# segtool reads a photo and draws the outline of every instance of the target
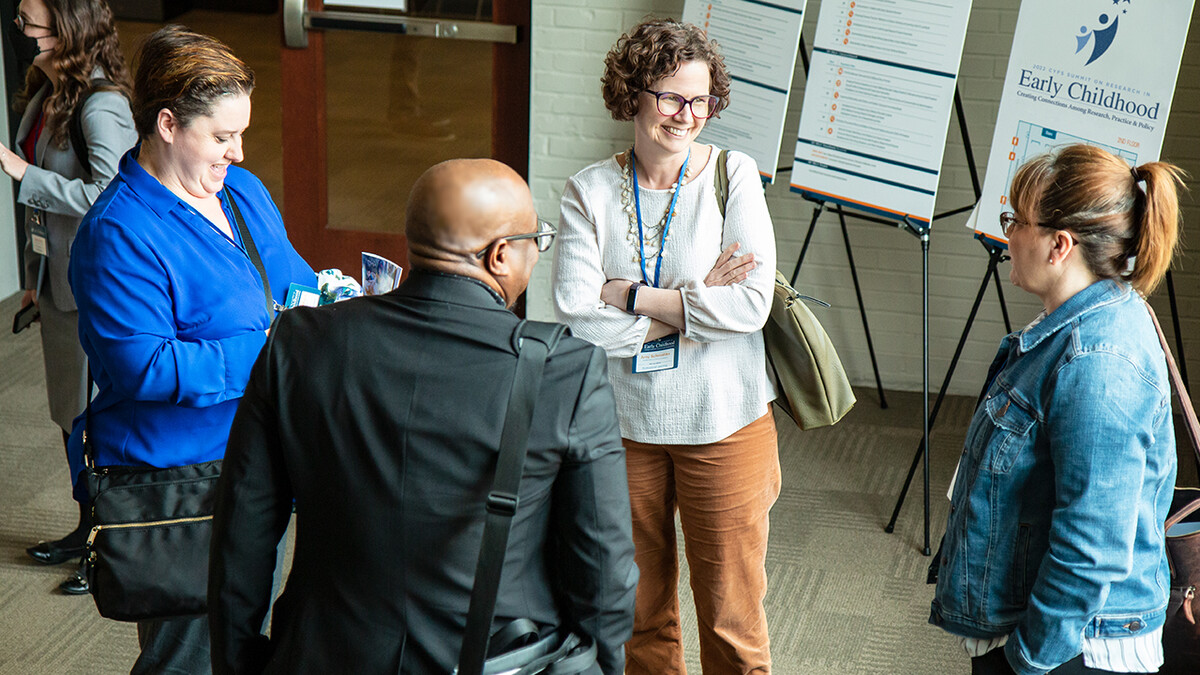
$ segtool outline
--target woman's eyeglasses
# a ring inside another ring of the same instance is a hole
[[[999,219],[1003,236],[1007,239],[1011,239],[1012,233],[1016,230],[1018,226],[1022,226],[1028,223],[1017,218],[1013,212],[1003,212],[999,215]],[[1054,230],[1067,232],[1071,239],[1076,244],[1080,243],[1075,234],[1064,228],[1058,228],[1040,223],[1032,223],[1036,226]]]
[[[645,90],[646,93],[653,95],[656,99],[658,113],[664,116],[673,116],[678,114],[686,104],[690,109],[692,116],[699,119],[708,119],[718,112],[721,101],[720,97],[713,95],[703,95],[688,99],[677,93],[671,92],[660,92]]]
[[[1005,212],[999,213],[999,219],[1002,233],[1005,238],[1011,238],[1011,234],[1016,229],[1018,225],[1023,225],[1024,221],[1019,220],[1013,212]]]
[[[22,16],[19,15],[13,20],[18,30],[24,33],[26,28],[36,28],[48,30],[53,34],[53,28],[51,27],[27,22]]]
[[[503,240],[511,241],[534,238],[536,239],[537,250],[540,252],[546,252],[550,247],[557,233],[556,228],[550,223],[538,217],[537,222],[538,229],[536,232],[526,233],[501,237],[491,242],[482,250],[475,254],[476,259],[482,259],[489,249],[497,242]]]

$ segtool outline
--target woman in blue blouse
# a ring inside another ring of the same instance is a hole
[[[1095,146],[1073,145],[1030,161],[1016,172],[1010,192],[1011,211],[1000,215],[1012,259],[1011,282],[1042,300],[1044,310],[1029,326],[1004,338],[989,373],[986,393],[975,413],[955,481],[947,530],[938,562],[941,567],[930,621],[959,636],[977,674],[1156,673],[1163,661],[1162,632],[1170,582],[1163,527],[1172,498],[1176,464],[1170,388],[1163,351],[1142,297],[1160,284],[1179,240],[1178,168],[1157,161],[1130,169],[1125,161]]]
[[[79,309],[80,338],[98,388],[87,425],[88,438],[99,465],[177,466],[223,458],[232,419],[275,312],[265,301],[263,282],[247,251],[251,244],[239,231],[239,213],[263,263],[274,302],[281,304],[291,283],[315,285],[315,274],[289,243],[279,212],[259,179],[232,165],[242,160],[242,136],[249,122],[254,75],[222,42],[170,25],[149,36],[137,54],[133,114],[140,142],[121,159],[117,176],[88,213],[79,230],[71,257],[70,280]],[[141,654],[132,672],[211,672],[206,617],[138,622]],[[81,461],[80,438],[85,421],[81,416],[71,437],[73,460]],[[84,485],[76,485],[77,498],[86,498]]]

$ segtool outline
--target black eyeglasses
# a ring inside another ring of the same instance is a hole
[[[537,221],[538,230],[536,232],[526,233],[501,237],[491,242],[483,249],[475,254],[476,259],[482,259],[490,248],[501,240],[512,241],[535,238],[538,252],[546,252],[550,247],[557,232],[555,226],[539,217]]]
[[[703,95],[688,99],[677,93],[671,92],[660,92],[644,90],[655,97],[658,111],[661,115],[670,117],[678,114],[685,105],[689,107],[693,117],[700,119],[708,119],[718,112],[721,102],[721,98],[714,95]]]
[[[19,15],[13,20],[18,30],[24,33],[26,28],[38,28],[51,31],[51,35],[55,34],[52,27],[30,23],[25,20],[22,16]]]

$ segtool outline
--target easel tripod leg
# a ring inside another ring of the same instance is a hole
[[[928,427],[932,427],[935,422],[975,319],[991,278],[997,274],[997,267],[1003,253],[1002,249],[990,249],[989,264],[981,283],[948,369],[931,412],[928,416]],[[914,455],[891,517],[884,529],[888,533],[893,533],[896,523],[917,468],[923,457],[927,462],[926,443],[927,435],[923,437]]]
[[[860,284],[854,259],[844,212],[840,204],[835,207],[838,214],[845,247],[866,339],[869,354],[877,387],[881,410],[888,408],[882,384],[868,321],[864,305]]]
[[[808,249],[814,232],[816,223],[823,211],[825,206],[824,202],[819,202],[817,207],[815,207],[802,247],[793,272],[790,278],[790,284],[794,287],[797,282],[799,272],[806,255]]]
[[[921,240],[923,263],[923,352],[922,377],[923,383],[922,392],[923,414],[923,444],[927,450],[923,453],[924,471],[924,540],[923,555],[927,557],[931,555],[930,538],[930,457],[929,446],[930,430],[929,387],[929,258],[930,234],[928,228],[922,233]]]
[[[1175,292],[1172,275],[1170,269],[1166,273],[1166,280],[1173,325],[1176,343],[1176,359],[1180,372],[1181,379],[1183,380],[1185,387],[1189,387],[1187,370],[1178,311]]]

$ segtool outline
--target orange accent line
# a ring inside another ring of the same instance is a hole
[[[804,191],[822,195],[839,200],[856,204],[869,208],[895,214],[901,216],[907,216],[911,219],[928,224],[930,221],[924,218],[876,205],[825,192],[796,184],[790,182],[790,187]]]

